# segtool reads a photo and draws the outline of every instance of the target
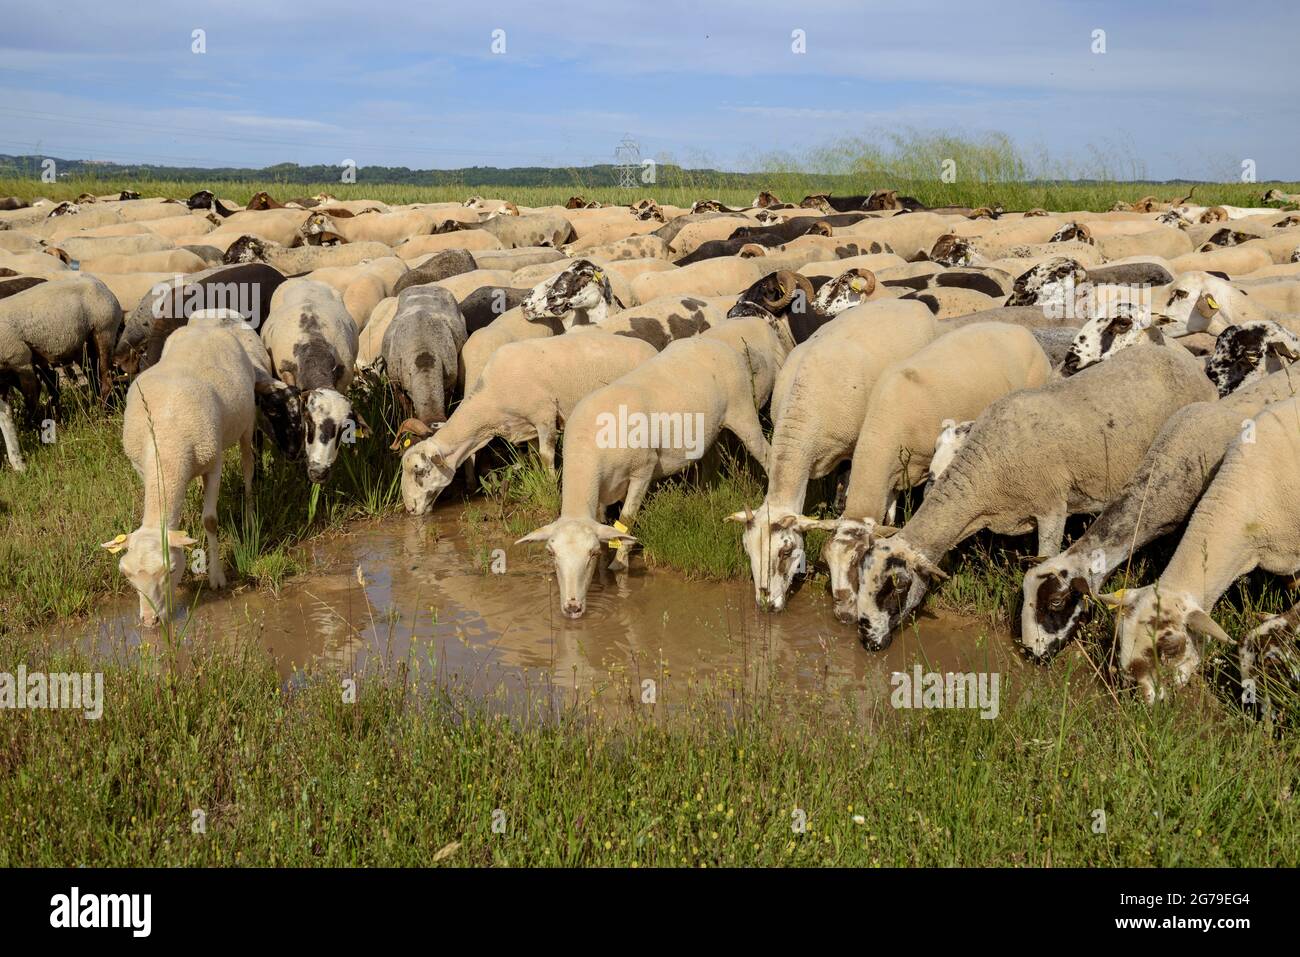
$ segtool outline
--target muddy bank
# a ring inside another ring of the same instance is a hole
[[[887,652],[870,654],[859,643],[855,628],[834,621],[828,596],[813,582],[804,586],[780,615],[757,610],[749,581],[691,582],[671,571],[647,569],[638,556],[626,574],[606,573],[593,582],[585,617],[573,622],[560,615],[549,565],[542,549],[500,542],[503,553],[472,546],[465,536],[459,506],[448,502],[423,521],[400,516],[364,525],[311,547],[312,571],[287,583],[277,595],[249,588],[225,594],[181,592],[193,606],[177,616],[174,628],[185,642],[214,641],[247,630],[269,651],[286,683],[303,667],[324,663],[348,674],[408,659],[426,681],[456,685],[481,697],[500,692],[576,700],[592,691],[632,700],[646,679],[654,680],[657,703],[670,709],[692,678],[727,678],[746,693],[783,695],[817,692],[869,701],[889,696],[891,672],[911,669],[917,661],[938,672],[1012,671],[1027,668],[1012,651],[1009,639],[981,621],[927,614],[899,634]],[[169,640],[163,632],[139,629],[135,596],[107,601],[91,621],[45,629],[52,636],[78,642],[98,656],[117,657],[144,644],[162,648]]]

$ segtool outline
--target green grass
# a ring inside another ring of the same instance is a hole
[[[9,712],[0,724],[0,866],[147,865],[625,865],[648,866],[809,865],[1295,866],[1300,863],[1300,812],[1295,741],[1276,741],[1269,726],[1208,710],[1193,691],[1153,710],[1098,690],[1075,663],[1007,679],[1000,717],[982,721],[974,711],[893,711],[885,698],[870,705],[816,693],[778,710],[745,681],[665,685],[658,706],[678,709],[669,721],[615,687],[543,719],[540,708],[506,717],[493,701],[474,703],[448,684],[415,684],[411,677],[436,666],[421,645],[407,661],[359,676],[355,703],[344,703],[338,672],[314,671],[283,686],[263,651],[241,637],[196,640],[183,667],[164,649],[144,661],[107,666],[102,720],[56,711]],[[106,666],[22,638],[0,636],[0,668],[90,672]],[[792,829],[797,810],[807,817],[803,834]],[[194,811],[204,814],[204,833],[193,831]],[[602,704],[615,716],[594,719]]]
[[[0,195],[14,195],[27,200],[42,196],[57,201],[73,199],[84,191],[105,194],[130,187],[147,196],[185,198],[200,189],[211,189],[221,196],[242,204],[261,189],[282,201],[325,191],[340,199],[369,199],[394,204],[422,202],[460,202],[475,194],[505,197],[525,206],[563,205],[574,194],[606,203],[624,204],[649,195],[662,204],[688,207],[697,199],[716,199],[733,206],[749,205],[759,188],[769,188],[785,201],[798,203],[808,193],[829,191],[837,195],[865,194],[876,188],[894,188],[927,204],[979,206],[1000,203],[1009,211],[1039,207],[1050,210],[1109,210],[1117,200],[1133,201],[1147,195],[1173,200],[1186,195],[1187,186],[1120,182],[1089,183],[961,180],[948,185],[915,169],[903,169],[897,176],[870,168],[861,173],[841,175],[779,171],[764,179],[761,187],[747,181],[741,184],[723,174],[623,190],[613,185],[576,182],[572,187],[474,188],[465,187],[323,183],[314,184],[139,181],[117,180],[70,180],[49,184],[29,179],[0,179]],[[1277,187],[1286,192],[1300,192],[1300,184],[1271,182],[1263,183],[1205,183],[1197,186],[1194,203],[1255,206],[1268,188]]]

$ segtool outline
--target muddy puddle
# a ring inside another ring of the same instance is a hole
[[[584,617],[573,622],[560,615],[549,564],[541,547],[503,545],[505,570],[494,574],[490,557],[467,540],[458,505],[446,504],[421,521],[402,516],[365,524],[311,547],[312,571],[285,584],[277,595],[251,588],[218,594],[181,592],[194,606],[177,615],[176,628],[188,642],[221,640],[242,632],[253,634],[272,656],[284,681],[290,685],[305,667],[325,665],[350,675],[406,659],[425,681],[454,686],[480,697],[583,702],[592,697],[633,705],[649,693],[665,711],[684,701],[694,682],[717,678],[746,694],[829,696],[868,703],[889,698],[891,673],[922,663],[928,672],[1011,672],[1027,668],[1012,651],[1009,639],[982,621],[928,613],[899,634],[886,652],[867,653],[853,628],[834,621],[828,596],[817,582],[806,583],[780,615],[758,611],[749,581],[691,582],[671,570],[649,569],[637,554],[628,573],[599,577],[593,583]],[[50,629],[52,635],[77,642],[95,655],[111,657],[166,641],[159,631],[139,628],[135,595],[105,602],[97,618]]]

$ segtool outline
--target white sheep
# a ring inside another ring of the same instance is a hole
[[[1300,401],[1290,397],[1258,412],[1248,441],[1243,435],[1228,448],[1218,472],[1200,500],[1175,553],[1155,584],[1098,596],[1103,604],[1120,609],[1118,630],[1119,674],[1124,681],[1136,685],[1149,703],[1165,695],[1160,682],[1160,665],[1172,668],[1175,686],[1186,684],[1204,657],[1206,638],[1231,643],[1229,636],[1208,612],[1234,581],[1257,567],[1281,576],[1300,572],[1300,520],[1294,505],[1300,495]]]
[[[767,463],[770,450],[753,405],[751,376],[741,355],[727,343],[696,336],[672,344],[613,383],[583,398],[566,423],[560,517],[519,540],[516,544],[544,541],[554,559],[563,615],[577,619],[585,609],[586,593],[603,545],[628,546],[637,540],[628,533],[651,481],[678,473],[704,454],[724,428],[736,435],[761,466]],[[613,528],[603,522],[603,508],[621,500],[620,520]],[[621,548],[615,564],[623,562]]]
[[[579,401],[592,392],[607,385],[658,353],[653,347],[639,339],[588,329],[565,336],[526,340],[501,346],[487,363],[474,391],[465,398],[442,427],[437,429],[410,418],[401,424],[394,448],[408,446],[402,457],[402,499],[411,515],[424,515],[464,462],[494,437],[503,436],[512,443],[536,440],[544,466],[554,475],[557,429],[562,427]],[[406,431],[421,439],[413,444],[403,438]]]
[[[1098,512],[1121,491],[1169,416],[1188,403],[1213,399],[1214,391],[1197,359],[1180,347],[1139,345],[1071,377],[1055,380],[1037,389],[1016,391],[991,404],[976,420],[968,439],[904,528],[892,537],[878,540],[863,558],[859,571],[858,615],[860,635],[869,648],[884,649],[902,620],[922,602],[931,581],[948,577],[937,565],[952,547],[983,528],[1004,535],[1020,535],[1037,527],[1039,555],[1050,556],[1059,552],[1067,517],[1074,512]]]
[[[817,521],[802,515],[809,480],[825,476],[853,454],[875,380],[887,366],[920,350],[935,338],[938,326],[927,308],[921,303],[887,299],[850,308],[820,328],[789,354],[776,381],[772,401],[774,427],[766,496],[760,507],[731,514],[726,520],[743,524],[742,542],[750,561],[758,605],[780,611],[795,577],[806,565],[803,533]]]
[[[1053,370],[1031,331],[1010,324],[978,323],[950,332],[883,371],[873,387],[853,456],[845,507],[840,518],[820,521],[816,526],[834,533],[824,549],[837,618],[847,623],[856,619],[858,565],[872,544],[875,525],[892,521],[898,494],[927,479],[935,435],[946,420],[974,418],[996,400],[1017,389],[1037,388],[1049,380]]]
[[[218,543],[216,510],[224,450],[238,443],[241,451],[245,500],[251,497],[256,390],[260,375],[238,333],[217,322],[202,322],[176,331],[168,339],[159,362],[139,375],[128,390],[123,427],[123,448],[145,486],[141,526],[102,545],[112,553],[125,552],[118,567],[138,593],[141,621],[149,627],[170,618],[174,604],[174,587],[185,568],[184,549],[196,542],[179,528],[186,490],[193,478],[203,477],[202,519],[207,539],[207,573],[209,586],[216,590],[226,586]]]

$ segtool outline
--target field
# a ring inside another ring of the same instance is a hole
[[[1229,655],[1220,655],[1190,689],[1150,708],[1105,681],[1112,621],[1099,612],[1076,649],[1020,680],[999,720],[981,720],[976,711],[896,711],[884,700],[865,717],[829,691],[777,705],[740,674],[698,683],[685,710],[670,718],[627,705],[636,688],[608,687],[523,714],[448,683],[420,684],[417,662],[374,664],[359,679],[356,703],[341,702],[338,671],[320,663],[286,684],[252,633],[197,635],[169,631],[158,647],[105,664],[51,636],[53,626],[90,618],[104,599],[130,590],[98,545],[138,523],[139,482],[120,448],[121,417],[68,390],[58,442],[47,446],[23,431],[26,475],[0,468],[0,670],[104,671],[109,705],[99,722],[54,712],[5,712],[0,724],[0,865],[521,865],[700,866],[753,865],[1300,865],[1300,764],[1287,706],[1280,722],[1259,721],[1239,708]],[[218,514],[231,583],[272,592],[310,569],[309,544],[400,510],[397,458],[388,448],[398,416],[385,382],[373,380],[353,395],[375,432],[345,450],[327,487],[310,486],[298,468],[264,454],[251,511],[240,505],[237,454],[227,459]],[[747,580],[738,531],[718,518],[762,499],[763,480],[726,449],[691,474],[653,489],[636,525],[644,547],[637,560],[692,580]],[[980,617],[1001,642],[1018,613],[1020,573],[1033,542],[978,536],[962,548],[953,577],[931,598],[930,606]],[[469,535],[518,536],[555,517],[559,491],[532,457],[502,449],[474,496],[453,485]],[[0,180],[0,195],[62,199],[125,188],[181,198],[203,187],[241,202],[263,188],[280,200],[316,192],[396,202],[463,200],[471,190],[396,186]],[[894,184],[925,202],[1105,210],[1119,199],[1186,194],[1181,186],[1140,184],[941,183],[918,179]],[[671,183],[630,192],[591,184],[507,192],[519,204],[561,203],[574,193],[612,203],[646,195],[681,206],[703,196],[747,204],[755,189],[725,181]],[[1255,576],[1231,591],[1216,614],[1234,636],[1260,611],[1279,612],[1291,603],[1282,589]],[[1271,184],[1203,184],[1196,189],[1199,202],[1253,205]],[[786,200],[826,187],[827,178],[784,173],[768,185]],[[1116,585],[1149,581],[1166,554],[1157,548],[1116,575]],[[864,173],[838,178],[835,192],[868,191],[876,181]],[[198,485],[191,487],[185,527],[199,528]]]

